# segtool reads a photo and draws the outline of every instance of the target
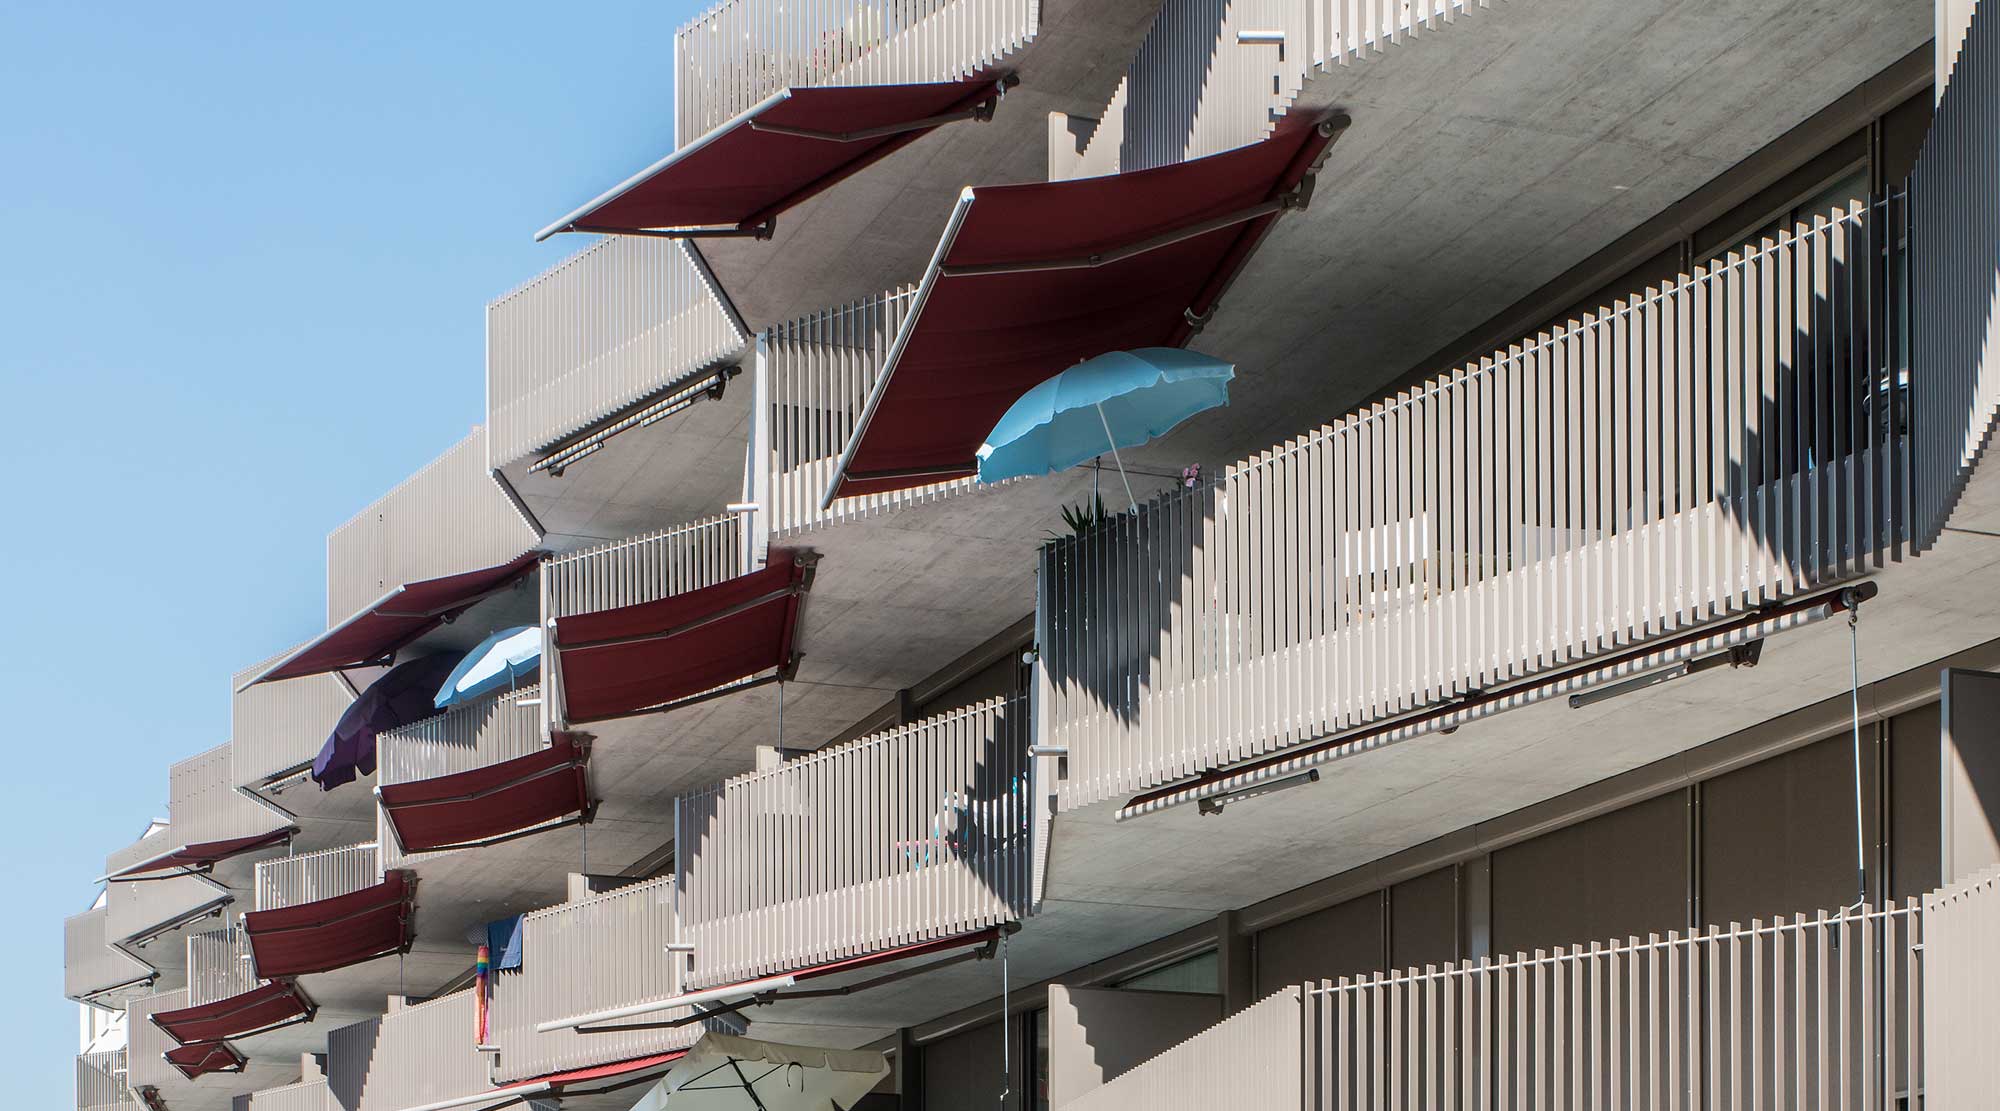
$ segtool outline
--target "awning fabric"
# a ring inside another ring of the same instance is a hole
[[[488,840],[583,811],[588,805],[585,769],[586,753],[573,737],[558,733],[550,748],[469,771],[417,781],[382,785],[378,791],[384,810],[406,852],[431,851]]]
[[[650,1071],[665,1069],[686,1056],[687,1050],[679,1050],[605,1065],[566,1071],[533,1078],[503,1086],[496,1091],[504,1091],[547,1083],[557,1094],[568,1090],[575,1094],[588,1094],[576,1090],[616,1087],[620,1081],[628,1081]]]
[[[532,550],[503,565],[402,585],[265,670],[244,685],[316,674],[378,662],[486,596],[508,585],[534,567],[543,553]]]
[[[1309,186],[1302,189],[1344,120],[1288,128],[1258,143],[1194,161],[1104,177],[969,189],[962,195],[891,351],[826,499],[907,488],[973,474],[978,447],[1002,415],[1024,392],[1073,364],[1113,351],[1182,346],[1191,340],[1280,212],[1302,204]]]
[[[293,983],[280,981],[262,984],[248,992],[198,1006],[154,1013],[151,1020],[180,1043],[214,1042],[264,1031],[309,1018],[316,1008]]]
[[[129,879],[172,871],[196,871],[208,868],[221,861],[240,854],[282,843],[297,830],[290,826],[263,833],[249,836],[188,845],[124,869],[105,878],[112,880]]]
[[[537,241],[564,231],[623,233],[705,229],[751,229],[940,126],[995,101],[1001,84],[990,76],[945,83],[785,89],[695,142],[651,166],[536,234]]]
[[[288,907],[247,912],[243,921],[258,975],[268,978],[287,977],[335,970],[403,950],[411,941],[411,915],[414,885],[407,872],[392,869],[381,882],[361,890]]]
[[[189,1080],[213,1073],[242,1072],[246,1059],[231,1046],[220,1042],[203,1042],[172,1047],[165,1051],[164,1058]]]
[[[792,657],[799,610],[810,579],[811,560],[801,553],[773,548],[765,568],[710,586],[653,602],[557,619],[555,635],[560,669],[560,685],[568,720],[577,724],[645,712],[787,664]]]

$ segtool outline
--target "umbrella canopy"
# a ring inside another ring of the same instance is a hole
[[[1145,348],[1104,354],[1071,367],[1030,389],[1006,411],[977,453],[980,483],[1058,472],[1121,447],[1135,447],[1161,435],[1197,413],[1226,404],[1235,366],[1199,353],[1177,348]]]
[[[433,655],[398,664],[371,684],[344,712],[313,763],[311,776],[326,791],[376,770],[376,734],[436,715],[433,694],[454,665],[453,655]]]
[[[542,631],[536,626],[520,626],[496,631],[466,654],[435,693],[434,704],[437,710],[472,702],[498,691],[511,689],[538,670],[542,649]]]
[[[822,1111],[851,1109],[890,1072],[883,1054],[865,1051],[844,1051],[780,1044],[709,1032],[634,1106],[631,1111]]]

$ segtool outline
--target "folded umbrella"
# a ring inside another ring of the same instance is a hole
[[[436,715],[433,694],[457,661],[452,654],[423,657],[398,664],[365,689],[344,712],[313,763],[311,777],[326,791],[376,770],[376,742],[377,734]]]
[[[1228,403],[1228,388],[1235,366],[1200,353],[1176,348],[1144,348],[1109,353],[1072,366],[1026,392],[1006,411],[977,453],[980,483],[1058,472],[1109,452],[1116,462],[1118,448],[1139,446],[1163,434],[1195,414]]]
[[[879,1052],[833,1050],[775,1043],[708,1032],[675,1066],[632,1107],[631,1111],[823,1111],[852,1108],[890,1073],[886,1058]]]
[[[542,649],[542,631],[536,626],[518,626],[495,632],[466,654],[435,694],[434,705],[440,709],[476,701],[492,693],[513,688],[538,670]]]

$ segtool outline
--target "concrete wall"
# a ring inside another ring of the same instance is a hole
[[[1048,989],[1049,1105],[1058,1108],[1215,1024],[1222,1018],[1222,999],[1219,995],[1076,987],[1054,985]]]

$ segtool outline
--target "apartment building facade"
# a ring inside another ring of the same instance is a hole
[[[2000,1081],[1979,1041],[2000,990],[2000,494],[1983,456],[2000,398],[2000,18],[1991,5],[1379,0],[863,0],[826,7],[726,0],[676,37],[677,147],[541,231],[599,238],[488,307],[486,423],[329,536],[327,627],[232,676],[228,741],[170,767],[168,821],[108,855],[99,905],[65,922],[66,994],[94,1016],[77,1062],[77,1109],[412,1111],[516,1106],[625,1111],[728,1037],[882,1065],[866,1108],[1979,1106]],[[1236,365],[1231,402],[1103,465],[982,486],[976,452],[1006,406],[1065,366],[1107,351],[1186,345]],[[398,670],[454,660],[512,629],[540,633],[535,673],[434,715],[374,724],[329,762],[328,735],[385,703]]]

